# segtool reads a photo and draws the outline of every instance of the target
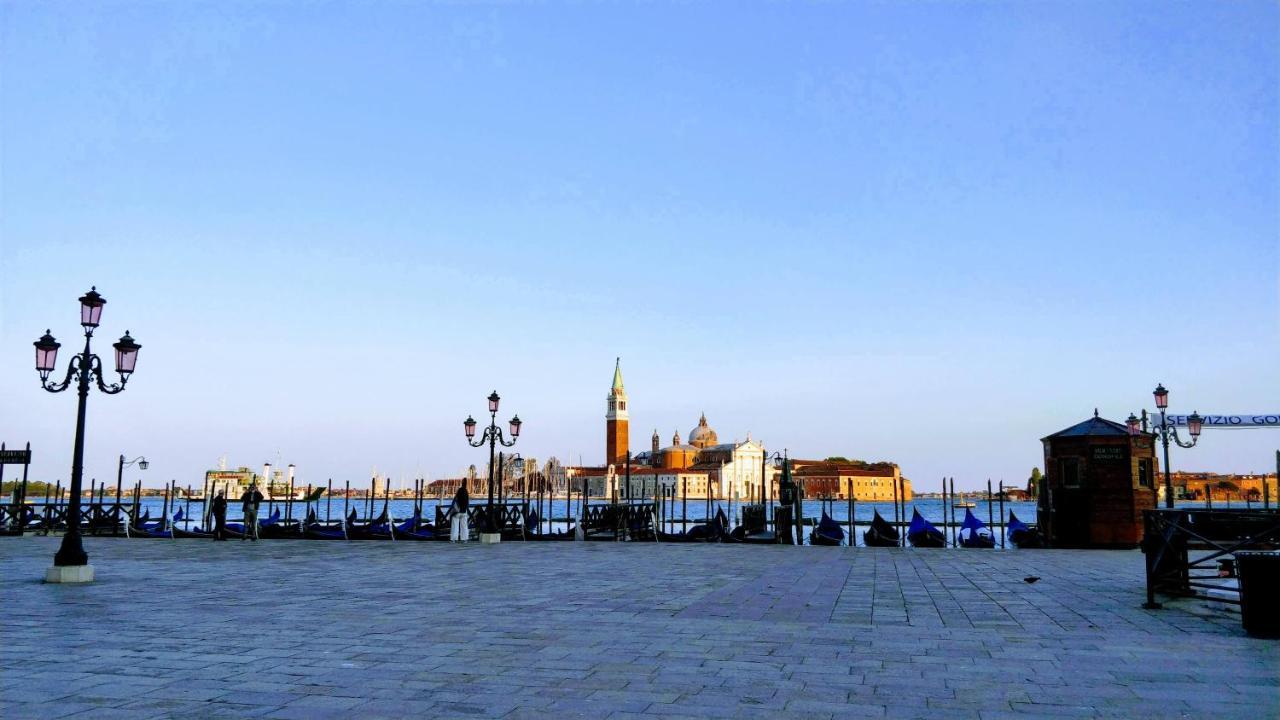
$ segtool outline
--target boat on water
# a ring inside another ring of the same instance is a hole
[[[563,531],[541,532],[541,520],[536,510],[532,510],[527,516],[522,528],[525,540],[530,541],[574,541],[576,532],[571,528]]]
[[[931,523],[921,516],[917,509],[913,508],[913,516],[907,532],[907,540],[913,547],[924,548],[943,548],[947,544],[945,535]]]
[[[1010,510],[1007,528],[1008,539],[1012,544],[1021,549],[1044,548],[1043,538],[1037,528],[1029,526],[1017,518],[1014,513]]]
[[[976,507],[975,503],[964,501],[953,503],[952,507],[956,509],[971,509]]]
[[[810,535],[810,544],[817,546],[839,546],[843,544],[845,537],[845,530],[824,511],[820,520]]]
[[[901,547],[901,541],[900,534],[896,528],[882,517],[877,510],[874,515],[870,528],[863,533],[864,544],[869,547]]]
[[[991,530],[969,510],[966,509],[965,517],[961,525],[958,535],[958,539],[960,546],[968,548],[989,549],[994,548],[995,540]]]

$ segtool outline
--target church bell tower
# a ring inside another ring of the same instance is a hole
[[[606,450],[605,463],[621,466],[625,464],[629,446],[629,417],[627,407],[627,398],[623,385],[619,358],[616,362],[612,385],[607,402],[606,427]]]

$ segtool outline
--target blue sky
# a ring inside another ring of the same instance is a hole
[[[723,440],[753,436],[794,455],[893,459],[926,491],[947,474],[960,486],[1023,480],[1042,457],[1038,439],[1093,413],[1123,420],[1163,381],[1179,411],[1252,412],[1280,410],[1280,181],[1279,9],[1272,3],[1065,3],[994,3],[405,5],[396,3],[4,4],[0,12],[0,440],[34,443],[38,476],[67,477],[75,398],[38,390],[30,344],[46,327],[73,346],[77,297],[93,283],[106,295],[102,349],[127,328],[145,346],[128,391],[90,401],[87,473],[113,479],[116,454],[149,455],[148,482],[194,483],[224,454],[232,465],[293,461],[304,481],[452,474],[484,456],[463,443],[460,423],[494,387],[525,421],[524,454],[594,462],[602,458],[604,402],[615,356],[621,356],[632,406],[632,448],[646,449],[651,431],[687,434],[703,410]],[[1217,431],[1173,460],[1178,469],[1274,471],[1275,431]]]

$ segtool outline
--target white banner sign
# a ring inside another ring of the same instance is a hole
[[[1280,429],[1280,412],[1274,413],[1240,414],[1202,414],[1204,429],[1217,428],[1259,428],[1266,427]],[[1169,425],[1183,428],[1187,426],[1188,415],[1182,414],[1169,414],[1166,419]],[[1158,410],[1150,414],[1150,423],[1154,426],[1158,426],[1160,422],[1160,414]]]

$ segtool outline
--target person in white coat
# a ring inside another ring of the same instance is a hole
[[[469,535],[468,517],[469,497],[463,482],[456,493],[451,506],[452,516],[450,541],[467,543]]]

